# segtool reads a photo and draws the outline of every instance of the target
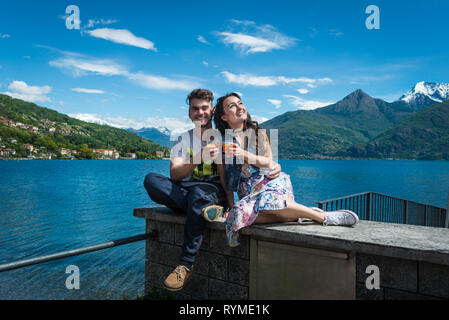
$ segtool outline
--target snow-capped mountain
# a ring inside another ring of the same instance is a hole
[[[124,129],[126,130],[147,139],[151,140],[160,145],[170,147],[174,144],[173,143],[170,139],[170,132],[166,127],[165,130],[161,130],[161,128],[142,128],[137,130],[132,128],[127,128],[129,129]]]
[[[167,127],[156,127],[156,129],[157,129],[162,133],[165,135],[166,135],[170,136],[171,132]]]
[[[418,83],[410,90],[403,95],[398,101],[403,101],[410,105],[414,109],[419,110],[427,106],[431,105],[435,103],[440,103],[445,101],[449,99],[449,84],[432,82],[425,82],[423,81]]]

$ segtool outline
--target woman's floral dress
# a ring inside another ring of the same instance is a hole
[[[293,190],[289,175],[282,173],[276,179],[270,179],[260,173],[257,167],[250,165],[243,165],[238,192],[239,201],[232,207],[228,214],[225,224],[227,238],[229,246],[234,247],[239,245],[238,235],[238,231],[242,228],[252,225],[258,215],[260,210],[278,210],[286,208],[286,200],[290,199],[294,201],[294,197]]]

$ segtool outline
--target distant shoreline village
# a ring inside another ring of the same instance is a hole
[[[27,143],[21,143],[15,138],[10,137],[5,139],[0,135],[0,160],[49,160],[76,159],[80,151],[76,149],[58,148],[56,152],[49,152],[45,146],[37,146]],[[41,120],[39,126],[30,125],[8,119],[0,115],[0,124],[10,127],[27,130],[30,134],[37,135],[43,132],[56,133],[63,135],[69,135],[74,134],[79,135],[90,136],[90,134],[85,132],[71,129],[59,128],[56,122],[45,119]],[[108,149],[88,149],[96,156],[92,159],[107,159],[111,160],[124,159],[138,159],[137,154],[133,152],[121,154],[114,148]],[[166,159],[164,151],[156,151],[156,159]],[[23,157],[23,151],[20,155],[16,149],[27,151],[26,157]],[[67,123],[62,123],[61,126],[68,126]]]

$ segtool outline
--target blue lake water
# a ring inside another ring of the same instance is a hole
[[[144,220],[133,217],[133,208],[155,205],[147,196],[142,184],[147,172],[156,172],[168,175],[170,162],[162,160],[129,160],[117,161],[99,160],[95,161],[0,161],[0,264],[96,244],[146,232]],[[315,205],[319,201],[367,191],[372,191],[445,208],[447,204],[449,188],[449,161],[334,161],[280,160],[283,170],[290,175],[294,189],[296,201],[309,206]],[[121,299],[125,296],[132,298],[143,295],[145,245],[143,241],[119,247],[0,273],[0,299]],[[65,285],[68,276],[65,272],[68,265],[77,265],[80,271],[80,290],[68,290]]]

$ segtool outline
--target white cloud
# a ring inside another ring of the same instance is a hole
[[[272,99],[268,99],[267,101],[275,106],[276,109],[279,109],[281,107],[282,101],[280,100]]]
[[[157,50],[154,46],[154,43],[144,38],[136,36],[128,30],[124,29],[99,28],[91,31],[87,31],[88,34],[94,37],[103,39],[111,41],[116,43],[128,45],[146,49],[151,50],[157,52]]]
[[[45,102],[52,100],[46,96],[51,91],[51,87],[47,85],[42,87],[36,86],[29,86],[26,82],[22,81],[13,81],[8,87],[9,91],[2,93],[11,97],[31,102]]]
[[[200,86],[199,84],[193,81],[187,80],[175,80],[160,76],[147,74],[143,73],[136,73],[134,74],[128,73],[127,78],[134,81],[138,84],[144,87],[152,89],[165,90],[191,90],[195,88]]]
[[[207,67],[208,65],[209,67],[209,63],[205,61],[203,61],[202,64]]]
[[[272,77],[268,76],[256,76],[248,74],[242,74],[238,75],[230,73],[231,72],[223,71],[225,72],[221,72],[229,83],[234,83],[239,84],[245,86],[251,85],[252,86],[273,86],[277,84],[276,80]]]
[[[128,128],[138,129],[145,128],[156,128],[162,131],[167,131],[164,129],[168,129],[172,135],[180,134],[193,128],[194,126],[191,120],[187,116],[180,118],[159,117],[137,118],[127,118],[120,116],[113,117],[96,114],[80,113],[69,114],[69,116],[83,121],[105,125],[123,129]]]
[[[119,128],[126,128],[122,126],[114,124],[108,121],[102,119],[101,115],[95,114],[80,113],[76,113],[76,114],[71,113],[67,115],[71,116],[70,117],[78,119],[82,121],[99,124],[102,125],[107,125]]]
[[[60,49],[45,45],[36,44],[35,47],[49,50],[65,56],[76,57],[85,57],[85,55],[76,52],[60,50]]]
[[[260,86],[264,87],[273,86],[280,84],[299,83],[317,84],[318,83],[328,83],[333,81],[329,78],[314,79],[302,77],[298,78],[290,78],[282,76],[257,76],[249,74],[240,74],[238,75],[225,71],[221,72],[225,77],[228,82],[233,83],[239,84],[245,86]]]
[[[269,52],[273,50],[277,50],[286,49],[296,44],[297,39],[285,35],[279,32],[271,25],[264,25],[258,26],[252,21],[240,21],[234,19],[230,21],[236,26],[244,29],[233,32],[217,32],[216,35],[221,38],[222,42],[227,45],[233,45],[234,49],[238,50],[243,54],[249,54],[263,52]]]
[[[260,124],[264,122],[269,120],[269,118],[264,117],[256,115],[251,115],[251,119],[258,122]]]
[[[302,89],[297,89],[298,92],[302,94],[306,94],[310,91],[307,89],[306,89],[300,88]]]
[[[301,110],[312,110],[326,106],[333,104],[335,102],[323,102],[319,101],[307,100],[303,99],[303,98],[292,95],[282,95],[286,98],[290,99],[290,104],[291,104]]]
[[[74,76],[82,76],[86,75],[90,73],[107,76],[121,75],[125,75],[127,72],[125,67],[117,64],[110,60],[104,59],[105,60],[97,59],[91,59],[68,57],[67,56],[56,60],[48,62],[50,65],[69,72]]]
[[[50,62],[49,64],[62,70],[67,72],[76,77],[90,75],[90,74],[106,76],[122,76],[134,82],[143,87],[152,89],[163,90],[190,90],[201,85],[197,82],[198,81],[170,79],[166,77],[138,72],[130,72],[125,66],[118,64],[113,61],[105,59],[92,59],[67,56]]]
[[[198,35],[197,40],[200,42],[205,44],[209,44],[209,43],[202,35]]]
[[[104,94],[104,91],[96,89],[92,89],[78,88],[73,88],[72,91],[81,93],[96,94]]]
[[[218,34],[223,37],[222,41],[226,44],[230,44],[234,45],[234,48],[239,49],[244,53],[248,54],[252,53],[261,52],[266,52],[271,51],[275,49],[281,49],[280,45],[272,41],[250,35],[229,33],[227,32],[222,32]]]

